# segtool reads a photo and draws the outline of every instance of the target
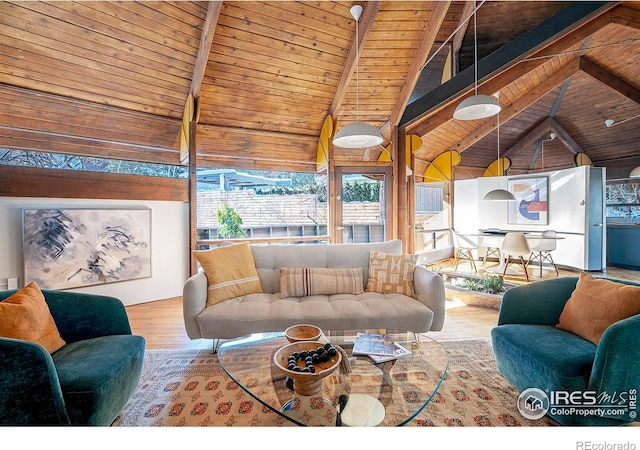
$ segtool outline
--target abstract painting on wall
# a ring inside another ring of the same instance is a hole
[[[516,197],[516,201],[509,202],[508,209],[508,224],[525,224],[548,225],[548,181],[547,177],[536,177],[534,178],[521,178],[508,180],[508,190]]]
[[[23,209],[23,239],[24,273],[25,284],[35,280],[42,289],[64,289],[129,280],[151,276],[151,209]]]

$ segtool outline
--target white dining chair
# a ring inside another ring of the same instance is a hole
[[[468,260],[474,272],[474,274],[477,270],[474,258],[473,251],[478,249],[478,245],[474,242],[468,238],[464,237],[465,236],[460,237],[456,231],[452,229],[452,235],[454,250],[454,271],[457,271],[458,264],[461,259]]]
[[[498,261],[502,260],[500,251],[500,247],[502,243],[503,237],[501,236],[488,236],[482,238],[482,245],[485,249],[482,266],[486,266],[487,260],[490,256],[494,255],[497,257]]]
[[[510,264],[518,264],[522,266],[527,282],[529,281],[527,266],[528,258],[532,252],[524,233],[518,232],[508,232],[505,236],[501,246],[501,253],[504,260],[503,276],[507,275],[505,274]]]
[[[556,249],[556,232],[553,230],[545,230],[542,234],[542,238],[538,239],[532,240],[531,251],[528,262],[528,266],[532,261],[538,263],[540,267],[540,278],[542,278],[542,267],[544,262],[548,262],[554,267],[556,274],[556,278],[559,274],[558,269],[550,253]]]

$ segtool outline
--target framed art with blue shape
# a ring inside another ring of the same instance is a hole
[[[151,209],[26,209],[22,209],[23,233],[24,274],[25,284],[35,280],[42,289],[65,289],[151,277]]]
[[[548,225],[548,177],[532,177],[530,178],[513,178],[508,180],[508,190],[515,196],[516,200],[509,202],[507,222],[510,224]]]

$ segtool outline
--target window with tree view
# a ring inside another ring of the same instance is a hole
[[[606,189],[606,216],[608,222],[617,223],[640,223],[640,178],[636,181],[629,179],[628,181],[614,182],[607,184]]]

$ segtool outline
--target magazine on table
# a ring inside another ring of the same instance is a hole
[[[412,351],[397,343],[394,342],[395,350],[393,355],[386,356],[369,354],[369,356],[376,364],[391,361],[403,356],[406,356],[412,354]]]
[[[395,351],[395,348],[393,338],[387,334],[380,334],[358,333],[354,342],[353,351],[352,350],[353,355],[370,355],[393,356]]]

